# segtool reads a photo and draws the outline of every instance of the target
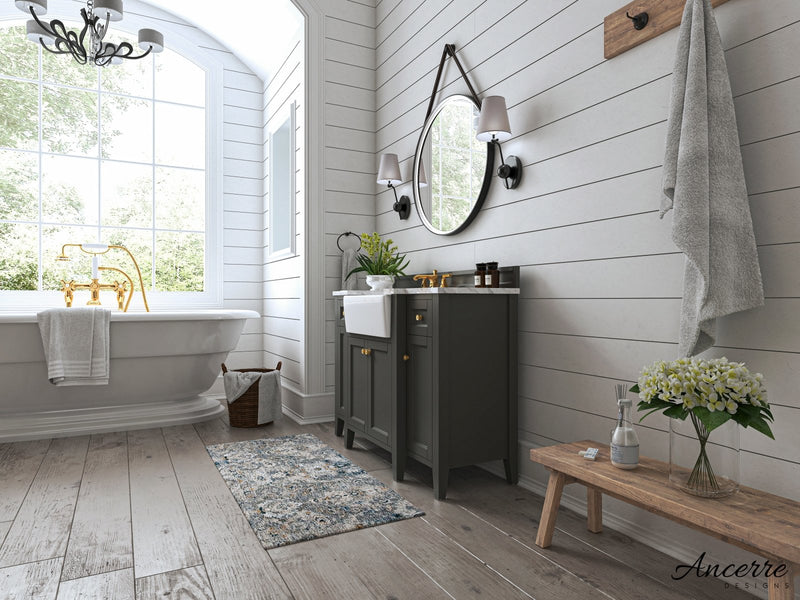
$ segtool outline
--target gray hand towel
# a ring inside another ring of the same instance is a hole
[[[723,48],[709,0],[687,0],[679,35],[673,81],[666,145],[661,216],[674,207],[672,239],[686,256],[680,329],[679,350],[682,356],[695,355],[715,345],[715,318],[763,305],[763,289],[744,176],[734,108]]]
[[[110,310],[101,308],[86,307],[48,309],[36,314],[48,369],[48,380],[56,386],[104,385],[109,383],[110,367],[109,351],[110,343]]]
[[[347,247],[342,253],[341,286],[341,290],[354,290],[357,286],[357,275],[355,274],[347,278],[348,273],[354,268],[359,266],[356,258],[358,250]]]

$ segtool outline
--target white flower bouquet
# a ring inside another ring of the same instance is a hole
[[[762,374],[750,372],[743,363],[730,362],[727,358],[709,359],[692,357],[668,361],[659,361],[642,369],[637,383],[629,390],[639,394],[640,400],[637,407],[639,411],[647,411],[640,421],[654,412],[660,411],[669,418],[684,420],[690,418],[697,434],[700,445],[700,453],[688,481],[690,486],[704,486],[713,490],[719,487],[706,451],[706,445],[710,432],[731,420],[743,427],[750,427],[774,439],[769,423],[774,421],[768,402]]]

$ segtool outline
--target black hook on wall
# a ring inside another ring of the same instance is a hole
[[[626,12],[626,16],[633,21],[634,29],[639,30],[643,29],[647,24],[649,20],[649,16],[647,12],[643,12],[633,16]]]

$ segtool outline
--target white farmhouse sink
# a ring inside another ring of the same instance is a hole
[[[391,310],[390,295],[345,295],[343,300],[345,323],[346,332],[379,337],[388,338],[391,334]]]

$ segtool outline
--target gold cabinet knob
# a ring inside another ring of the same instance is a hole
[[[422,321],[423,319],[423,315],[421,314],[416,314],[415,316],[415,320],[418,321]]]
[[[403,355],[403,360],[406,361],[410,360],[410,355],[406,354]]]
[[[366,347],[363,351],[364,355],[369,356],[371,353],[371,349],[367,348]]]

